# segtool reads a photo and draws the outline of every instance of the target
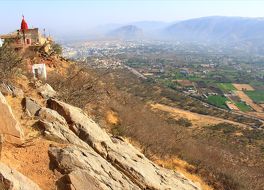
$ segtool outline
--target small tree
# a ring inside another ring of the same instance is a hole
[[[3,82],[7,82],[14,73],[17,67],[22,64],[22,59],[19,55],[14,49],[9,47],[8,45],[5,45],[0,48],[0,81]]]
[[[58,55],[61,55],[62,53],[62,48],[60,44],[56,43],[52,43],[52,46],[51,47],[54,53]]]

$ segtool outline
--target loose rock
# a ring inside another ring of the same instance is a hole
[[[15,87],[12,88],[12,93],[13,97],[23,98],[24,97],[24,93],[22,89]]]
[[[56,121],[62,124],[63,125],[67,125],[67,123],[65,119],[56,111],[48,108],[43,107],[38,111],[37,115],[41,120],[45,120],[51,122],[51,123]]]
[[[0,163],[0,189],[3,190],[41,190],[39,186],[19,172],[9,167],[2,163]]]
[[[11,138],[8,140],[14,140],[13,137],[17,138],[22,140],[24,135],[23,132],[23,131],[18,121],[15,117],[10,106],[7,102],[4,96],[0,92],[0,124],[1,122],[0,129],[0,134],[5,134],[3,135],[8,136]]]
[[[40,86],[40,88],[39,86],[37,90],[43,98],[47,99],[49,98],[53,98],[57,96],[57,92],[48,84],[47,83],[43,85]]]
[[[28,115],[34,117],[32,116],[36,116],[37,112],[41,109],[41,106],[34,100],[28,97],[25,97],[22,101],[22,105],[24,110],[26,111]]]

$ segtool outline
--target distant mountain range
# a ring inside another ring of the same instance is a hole
[[[123,26],[111,31],[107,34],[107,37],[117,38],[124,39],[140,39],[144,37],[143,32],[144,31],[140,28],[134,25],[125,25],[127,26]]]
[[[231,17],[204,17],[202,18],[192,19],[176,23],[164,29],[162,33],[163,34],[170,38],[185,41],[191,41],[214,42],[252,42],[260,40],[264,40],[264,18],[253,18]]]
[[[101,39],[111,39],[134,40],[141,40],[145,39],[150,40],[164,40],[172,42],[176,41],[186,43],[198,43],[203,45],[207,45],[223,48],[227,50],[231,48],[232,49],[238,51],[242,50],[248,53],[255,53],[264,55],[264,18],[227,17],[219,16],[212,16],[210,17],[204,17],[169,23],[157,21],[143,21],[124,24],[112,24],[102,25],[87,32],[80,34],[72,35],[63,38],[69,40],[69,39],[82,41],[86,40]]]
[[[136,38],[140,37],[161,39],[183,41],[192,42],[215,43],[245,43],[252,44],[256,43],[259,44],[264,42],[264,18],[253,18],[233,17],[229,17],[214,16],[210,17],[205,17],[176,22],[172,24],[171,23],[167,23],[155,21],[146,21],[133,23],[129,25],[119,27],[109,32],[108,31],[108,36],[113,36],[117,37],[119,36],[123,39],[127,38],[130,39],[134,37]]]

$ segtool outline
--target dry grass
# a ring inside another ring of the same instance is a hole
[[[105,118],[107,123],[111,125],[115,125],[119,124],[120,121],[119,120],[118,114],[115,112],[111,110],[109,111],[107,111],[106,114],[106,118]]]
[[[181,173],[186,177],[195,183],[199,185],[204,190],[213,190],[213,188],[206,184],[202,179],[202,178],[197,175],[190,173],[190,170],[195,170],[195,167],[180,159],[176,157],[172,158],[164,158],[166,159],[154,158],[152,159],[155,163],[161,166],[169,169],[174,170]]]
[[[164,168],[166,168],[172,170],[173,170],[182,174],[187,178],[199,186],[204,190],[213,190],[213,188],[208,185],[201,177],[195,174],[190,172],[190,171],[195,170],[195,167],[189,164],[185,161],[180,159],[177,157],[168,157],[162,158],[152,153],[149,154],[152,155],[148,158],[156,164]],[[130,138],[125,138],[126,141],[131,144],[135,147],[142,152],[144,151],[144,146],[143,146],[138,142]]]
[[[191,121],[193,126],[196,127],[206,127],[206,126],[218,124],[224,122],[230,123],[244,128],[247,127],[243,124],[235,122],[228,120],[223,119],[216,117],[195,113],[181,109],[172,107],[166,105],[160,104],[151,104],[151,106],[153,109],[157,109],[162,111],[170,113],[175,119],[185,118]]]

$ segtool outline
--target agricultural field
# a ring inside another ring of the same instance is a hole
[[[214,96],[208,96],[208,102],[211,104],[224,109],[227,109],[226,103],[225,102],[229,100],[226,98],[227,97],[216,95],[212,95]]]
[[[254,91],[248,91],[244,92],[256,103],[260,103],[258,104],[264,103],[264,90],[258,90]]]
[[[251,85],[247,84],[233,84],[233,85],[237,90],[242,91],[254,91],[254,89]]]
[[[232,83],[218,83],[218,87],[224,92],[226,92],[236,90],[236,89],[233,85]]]
[[[245,112],[252,111],[252,108],[250,106],[243,102],[237,101],[231,101],[231,102],[228,100],[229,99],[223,96],[215,95],[213,96],[209,96],[208,98],[208,102],[211,104],[221,108],[227,109],[229,107],[225,104],[228,102],[230,102],[229,106],[232,106],[233,103],[234,107],[233,107],[236,111],[235,107],[236,107],[241,111]]]
[[[182,86],[189,87],[193,86],[193,83],[189,80],[176,80],[176,82],[180,84]]]
[[[245,112],[252,111],[252,108],[243,102],[234,102],[235,104],[239,109],[241,111]]]
[[[252,108],[257,112],[261,112],[263,111],[262,107],[257,104],[253,101],[251,97],[250,97],[245,93],[248,92],[250,92],[251,95],[255,94],[253,92],[255,91],[246,91],[246,92],[240,91],[236,91],[236,95],[248,105],[250,105],[251,109]]]

